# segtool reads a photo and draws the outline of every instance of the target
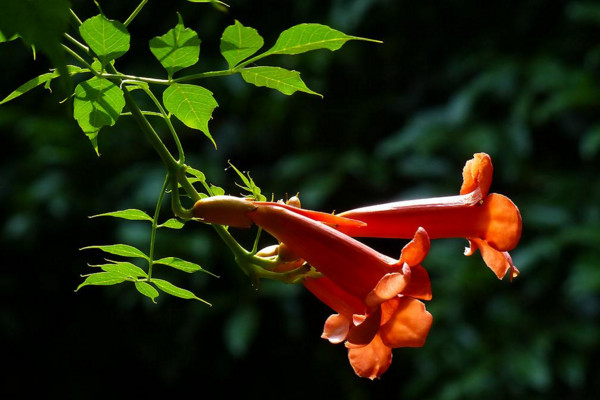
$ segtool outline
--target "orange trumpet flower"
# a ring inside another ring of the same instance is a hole
[[[363,221],[366,225],[338,226],[340,231],[354,237],[410,238],[417,227],[423,227],[432,239],[458,237],[466,238],[470,243],[470,247],[465,250],[465,255],[472,255],[478,248],[485,262],[501,280],[509,270],[511,279],[518,275],[518,271],[513,264],[508,252],[516,246],[521,236],[522,222],[519,210],[511,200],[502,195],[488,192],[491,183],[493,169],[490,156],[484,153],[479,153],[466,163],[463,173],[463,183],[459,196],[454,196],[408,201],[402,201],[360,208],[344,212],[337,216]]]
[[[193,211],[195,216],[209,223],[226,223],[232,226],[247,227],[254,223],[275,237],[293,254],[324,274],[326,278],[306,279],[303,284],[319,298],[338,313],[327,320],[323,336],[335,343],[346,341],[350,362],[358,375],[371,378],[379,377],[391,364],[391,348],[423,345],[433,319],[418,299],[431,299],[431,289],[428,275],[420,264],[429,250],[429,238],[424,229],[417,229],[413,240],[405,246],[398,261],[378,252],[364,244],[337,230],[341,226],[361,226],[365,224],[329,214],[314,212],[278,203],[258,202],[227,196],[221,196],[201,200],[196,203]]]

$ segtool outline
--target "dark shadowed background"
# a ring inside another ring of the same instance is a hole
[[[524,230],[521,244],[511,253],[522,274],[512,283],[497,280],[478,256],[463,257],[464,240],[435,241],[424,265],[429,269],[435,297],[427,305],[435,320],[424,348],[395,350],[393,364],[381,380],[373,382],[354,376],[345,349],[320,339],[323,322],[331,311],[300,287],[265,281],[257,290],[233,263],[232,256],[209,227],[190,223],[181,231],[159,232],[157,254],[191,259],[217,275],[158,272],[214,304],[210,306],[161,295],[155,305],[129,285],[76,289],[89,264],[103,261],[100,252],[77,250],[92,244],[127,243],[146,249],[150,230],[146,223],[86,218],[91,215],[130,207],[152,212],[164,177],[161,162],[132,121],[122,118],[115,127],[101,130],[99,159],[72,117],[72,103],[40,88],[0,107],[0,243],[3,255],[0,282],[0,353],[4,369],[0,390],[16,396],[35,389],[69,398],[103,398],[133,394],[191,398],[224,398],[240,389],[246,398],[442,399],[592,399],[600,390],[600,247],[600,4],[586,1],[408,1],[374,0],[231,1],[227,12],[180,0],[149,3],[130,27],[133,48],[116,63],[121,72],[164,78],[161,66],[150,53],[146,42],[175,26],[179,10],[187,27],[197,30],[203,42],[197,72],[227,68],[218,51],[221,32],[236,19],[260,32],[270,47],[281,31],[301,22],[320,22],[349,34],[382,40],[384,44],[350,42],[337,52],[322,50],[298,56],[282,56],[263,62],[301,71],[306,84],[325,98],[301,94],[290,96],[245,84],[238,75],[200,82],[213,92],[219,104],[210,126],[218,151],[200,134],[179,125],[189,162],[230,193],[238,193],[227,160],[251,175],[264,192],[279,198],[299,192],[304,207],[331,212],[384,201],[458,194],[464,162],[481,150],[491,155],[495,169],[492,191],[508,195],[521,209]],[[32,61],[31,52],[19,40],[0,45],[0,98],[51,66],[43,55]],[[101,1],[104,14],[123,21],[135,6],[134,2]],[[381,251],[396,257],[403,243],[385,240],[368,242]],[[98,13],[90,1],[71,1],[82,20]],[[252,237],[239,232],[242,242]]]

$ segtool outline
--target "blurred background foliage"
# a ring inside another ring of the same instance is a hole
[[[241,390],[248,398],[311,398],[528,399],[590,399],[600,392],[600,375],[596,360],[600,357],[600,94],[600,6],[597,2],[531,0],[491,2],[468,0],[419,2],[383,0],[307,0],[291,2],[230,0],[231,8],[225,12],[182,1],[149,3],[130,28],[135,46],[118,63],[122,72],[158,77],[164,73],[149,52],[147,41],[174,26],[180,10],[186,25],[198,31],[202,41],[201,60],[194,72],[226,67],[218,51],[220,33],[236,19],[258,30],[270,46],[282,30],[301,22],[322,22],[349,34],[383,40],[383,44],[351,42],[337,52],[320,51],[276,60],[278,65],[299,70],[308,86],[326,97],[283,94],[247,85],[238,76],[202,81],[220,103],[210,129],[220,148],[216,152],[202,135],[179,126],[190,163],[205,172],[210,180],[236,195],[235,174],[226,168],[229,159],[277,199],[299,191],[304,207],[332,211],[385,201],[457,194],[464,162],[480,150],[491,155],[496,169],[492,190],[510,196],[523,213],[523,241],[511,254],[522,275],[513,283],[498,281],[478,257],[462,257],[464,240],[435,241],[427,261],[435,298],[427,304],[435,321],[425,348],[395,350],[392,366],[380,381],[357,379],[347,361],[346,350],[318,338],[329,310],[300,287],[264,281],[257,290],[236,267],[230,254],[209,227],[191,223],[181,231],[159,233],[157,255],[192,259],[217,275],[157,272],[213,303],[213,307],[161,295],[156,306],[125,284],[108,288],[88,287],[74,294],[88,263],[101,262],[101,254],[77,250],[85,245],[124,242],[146,249],[150,230],[146,223],[86,218],[93,214],[131,207],[152,211],[164,176],[161,164],[132,121],[122,118],[114,128],[101,130],[99,159],[73,119],[71,104],[40,88],[0,108],[0,237],[4,262],[0,278],[0,326],[3,364],[8,368],[1,391],[21,394],[36,386],[50,393],[98,398],[116,393],[203,396],[215,389],[218,399]],[[0,98],[50,67],[45,56],[32,61],[31,51],[17,41],[0,45]],[[128,2],[101,1],[106,16],[124,21],[134,6]],[[378,250],[397,256],[403,243],[396,241],[369,241]],[[82,20],[97,13],[91,1],[71,1]]]

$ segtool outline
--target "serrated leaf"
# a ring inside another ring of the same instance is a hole
[[[88,246],[81,249],[81,250],[90,249],[98,249],[102,251],[107,253],[126,257],[143,258],[148,260],[149,258],[147,255],[138,249],[132,246],[123,244],[115,244],[113,245],[100,245]]]
[[[258,51],[262,47],[264,43],[263,39],[254,28],[246,27],[236,20],[234,24],[229,26],[225,29],[221,38],[220,47],[221,53],[228,63],[229,68],[232,68]]]
[[[245,68],[241,70],[242,78],[247,82],[255,85],[255,86],[272,88],[277,90],[286,95],[290,95],[298,91],[304,92],[322,97],[323,96],[309,89],[302,80],[298,71],[288,70],[279,67],[264,66],[260,67]]]
[[[202,302],[208,305],[212,305],[204,300],[196,296],[190,291],[178,287],[167,281],[161,279],[157,279],[153,278],[152,281],[158,288],[164,292],[173,296],[178,297],[184,299],[194,299]]]
[[[380,42],[375,40],[347,35],[344,33],[324,25],[312,23],[304,23],[292,27],[282,32],[278,38],[274,46],[265,53],[268,54],[290,54],[288,55],[298,54],[318,49],[327,49],[334,52],[350,40],[358,40],[376,42]]]
[[[155,265],[156,264],[166,265],[184,272],[188,273],[192,273],[200,271],[205,272],[216,277],[217,276],[208,271],[204,269],[199,265],[195,263],[191,262],[175,257],[167,257],[154,261]]]
[[[43,84],[44,84],[47,89],[48,85],[51,80],[59,76],[57,69],[52,72],[42,74],[28,81],[20,86],[2,100],[0,101],[0,105],[5,103],[16,98],[29,91]],[[85,70],[76,66],[68,65],[67,69],[70,75],[71,75],[81,72]]]
[[[125,219],[130,220],[141,220],[152,221],[153,219],[147,214],[144,211],[136,209],[125,209],[127,210],[122,210],[111,212],[104,213],[91,216],[88,218],[94,218],[98,217],[107,216]]]
[[[103,65],[110,61],[120,57],[128,51],[130,46],[130,36],[125,25],[117,21],[108,19],[102,15],[97,15],[86,20],[80,25],[79,30],[81,36],[99,58]]]
[[[131,263],[127,262],[123,262],[119,261],[108,264],[104,264],[96,266],[101,268],[104,272],[110,272],[123,275],[127,277],[134,278],[147,277],[147,273],[139,267]]]
[[[188,127],[202,131],[212,142],[216,146],[215,142],[209,132],[208,123],[212,116],[213,111],[218,105],[213,96],[212,92],[200,86],[187,84],[175,84],[169,86],[163,93],[163,102],[168,111],[174,115]]]
[[[149,297],[152,301],[152,302],[156,304],[155,298],[159,296],[159,292],[151,285],[146,282],[142,281],[135,281],[135,286],[139,293],[143,294],[145,296]]]
[[[169,77],[179,70],[194,65],[199,60],[200,46],[201,41],[195,31],[189,28],[184,27],[182,18],[178,14],[178,22],[176,26],[163,35],[150,40],[150,49],[153,54],[167,71]]]
[[[106,79],[94,77],[86,81],[82,82],[75,88],[74,111],[74,117],[85,134],[94,142],[100,129],[104,126],[111,126],[115,124],[125,104],[124,94],[118,86]],[[97,141],[95,147],[97,151]]]
[[[123,275],[111,272],[98,272],[100,273],[95,273],[88,276],[86,278],[77,288],[76,291],[85,286],[92,285],[96,285],[105,286],[118,284],[123,282],[127,279]]]
[[[171,218],[156,227],[160,228],[179,229],[183,228],[184,224],[184,222],[180,220],[175,218]]]

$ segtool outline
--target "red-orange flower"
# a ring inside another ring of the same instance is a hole
[[[253,223],[263,228],[287,247],[289,251],[324,274],[325,278],[307,279],[304,285],[339,314],[327,321],[324,332],[325,337],[335,342],[346,341],[349,351],[349,359],[358,375],[372,378],[380,376],[389,366],[392,348],[407,346],[422,346],[430,328],[432,319],[422,303],[414,298],[431,299],[430,279],[420,264],[429,249],[429,238],[423,229],[416,230],[415,238],[403,250],[400,260],[395,260],[374,250],[366,245],[337,230],[341,226],[360,226],[365,224],[341,217],[297,208],[277,203],[255,202],[226,196],[198,201],[194,207],[194,215],[209,223],[226,223],[233,226],[246,227]],[[346,332],[333,333],[341,328]]]
[[[508,252],[516,246],[521,236],[522,222],[519,210],[511,200],[500,194],[488,194],[492,179],[493,168],[490,157],[484,153],[479,153],[466,163],[463,173],[463,183],[459,196],[455,196],[409,201],[402,201],[361,208],[343,212],[340,216],[364,222],[364,226],[339,226],[339,230],[354,237],[410,238],[417,227],[423,227],[432,239],[456,237],[469,239],[470,247],[465,250],[465,255],[470,255],[479,249],[485,262],[501,280],[509,270],[511,279],[518,275],[518,271],[513,264]]]

